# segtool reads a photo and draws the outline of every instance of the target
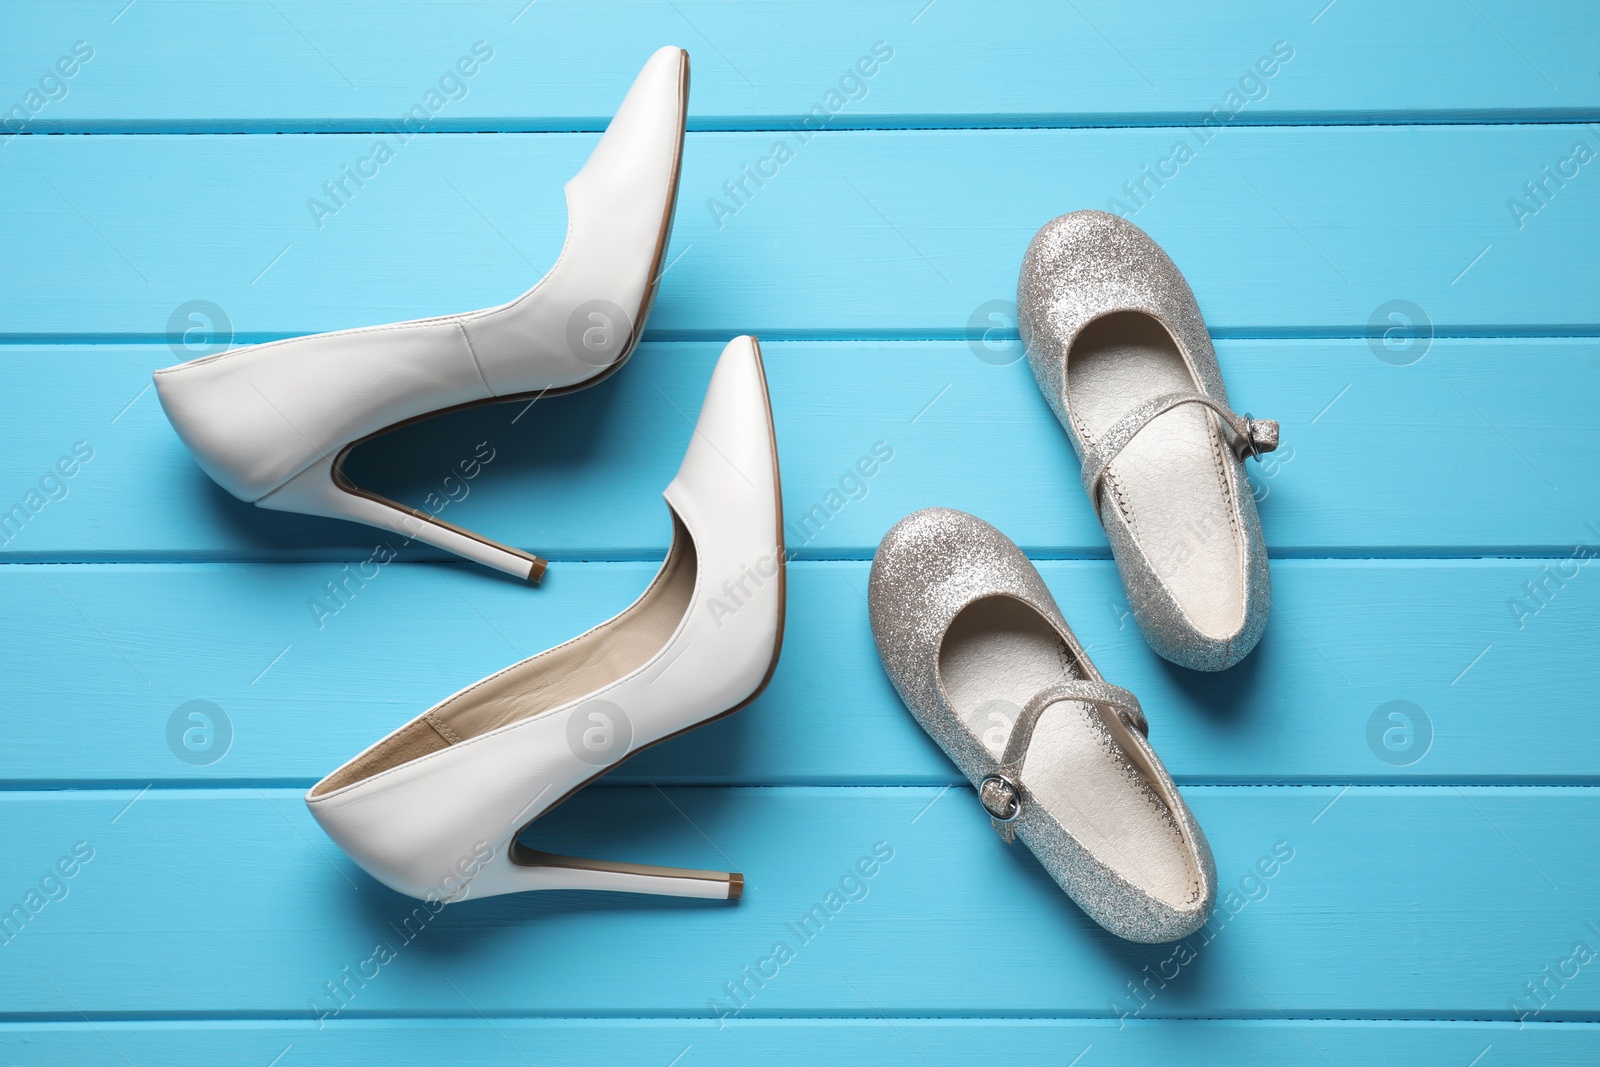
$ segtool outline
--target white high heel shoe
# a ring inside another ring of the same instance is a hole
[[[360,442],[410,420],[477,404],[573,391],[593,384],[620,368],[638,341],[655,292],[673,218],[685,128],[689,65],[686,51],[668,46],[651,55],[585,166],[565,186],[569,216],[566,244],[555,266],[537,285],[507,305],[462,314],[300,337],[220,353],[155,372],[155,386],[168,418],[207,474],[236,497],[269,509],[348,519],[393,531],[537,583],[547,561],[358,488],[342,473],[343,458]]]
[[[777,452],[759,347],[753,337],[730,341],[717,364],[685,460],[664,495],[674,519],[674,539],[661,571],[641,597],[621,614],[564,644],[507,668],[457,693],[374,745],[311,789],[306,804],[328,835],[377,880],[402,893],[433,902],[545,889],[593,889],[719,899],[739,897],[742,875],[554,856],[518,843],[520,830],[608,769],[644,748],[737,710],[757,697],[776,668],[784,623],[785,577]]]

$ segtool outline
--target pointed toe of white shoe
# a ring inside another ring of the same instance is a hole
[[[305,800],[321,827],[362,867],[390,888],[420,899],[442,902],[540,889],[595,889],[719,899],[737,898],[743,887],[740,875],[551,855],[516,840],[520,831],[583,785],[644,748],[737,710],[759,696],[776,667],[784,624],[785,578],[777,450],[759,345],[743,336],[728,344],[715,369],[681,469],[664,494],[675,524],[672,546],[655,580],[633,605],[585,634],[468,686],[382,740],[314,786]]]
[[[533,290],[507,305],[467,315],[466,331],[490,387],[499,395],[522,395],[548,388],[571,389],[574,383],[591,384],[618,369],[637,343],[652,304],[671,232],[686,122],[689,81],[689,53],[667,46],[652,55],[582,169],[565,186],[569,220],[567,238],[555,268]],[[527,368],[530,353],[541,369],[540,382],[530,382]]]
[[[502,306],[461,314],[306,336],[232,350],[155,372],[157,395],[174,429],[205,472],[233,496],[265,508],[353,520],[396,532],[523,578],[538,581],[546,564],[536,555],[497,543],[352,485],[342,472],[343,459],[357,444],[412,419],[454,408],[583,389],[620,368],[639,340],[658,283],[675,208],[687,111],[689,66],[687,52],[670,46],[650,56],[585,166],[567,183],[568,233],[562,253],[548,274],[524,294]]]
[[[655,51],[647,60],[580,173],[569,184],[569,188],[582,180],[627,194],[636,167],[677,151],[680,135],[675,128],[687,98],[690,67],[689,52],[677,46],[664,46]]]

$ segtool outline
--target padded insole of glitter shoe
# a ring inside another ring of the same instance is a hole
[[[1128,443],[1109,466],[1101,492],[1114,500],[1130,523],[1136,539],[1198,631],[1221,640],[1236,632],[1242,623],[1244,602],[1241,547],[1223,464],[1232,461],[1213,413],[1192,403],[1159,415]],[[1140,403],[1166,393],[1200,391],[1168,330],[1144,313],[1122,312],[1094,321],[1080,333],[1069,353],[1066,374],[1068,409],[1077,421],[1078,432],[1092,442]]]
[[[1023,766],[1023,784],[1069,833],[1120,875],[1162,901],[1179,907],[1193,900],[1199,881],[1168,808],[1131,764],[1093,706],[1064,700],[1048,708],[1037,723]],[[1046,686],[1081,677],[1067,648],[1047,621],[1029,606],[1010,597],[996,596],[976,602],[960,612],[947,633],[939,657],[940,678],[947,696],[966,728],[998,759],[1023,705]]]

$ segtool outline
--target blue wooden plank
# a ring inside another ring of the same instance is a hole
[[[1600,791],[1590,788],[1267,787],[1190,787],[1184,791],[1216,851],[1222,907],[1207,929],[1176,945],[1136,945],[1111,937],[1074,908],[1026,851],[1003,844],[967,789],[608,789],[583,791],[538,825],[537,842],[556,851],[744,870],[747,889],[741,902],[719,903],[545,893],[467,903],[432,915],[362,875],[318,830],[294,790],[121,790],[1,794],[9,872],[2,901],[23,903],[66,853],[93,851],[13,932],[0,957],[4,1014],[63,1022],[84,1014],[324,1017],[524,1015],[561,1017],[990,1016],[1137,1018],[1300,1017],[1600,1021],[1600,986],[1571,978],[1531,999],[1548,972],[1571,975],[1575,945],[1600,943],[1600,897],[1586,845],[1600,829]],[[983,968],[1004,943],[1005,982]]]
[[[1418,363],[1400,367],[1380,360],[1365,341],[1225,342],[1219,352],[1236,408],[1282,421],[1284,447],[1254,471],[1268,545],[1276,556],[1560,555],[1596,540],[1600,513],[1586,488],[1600,483],[1600,434],[1588,395],[1600,350],[1594,340],[1435,340]],[[1023,363],[986,363],[964,342],[766,344],[789,524],[788,547],[802,558],[869,558],[887,527],[914,508],[938,504],[963,508],[994,522],[1035,556],[1106,556],[1106,540],[1079,487],[1076,458]],[[18,347],[0,351],[9,381],[31,400],[0,425],[0,517],[26,504],[0,531],[0,558],[16,560],[367,560],[385,536],[364,526],[264,511],[238,502],[206,479],[173,433],[148,387],[148,371],[173,359],[165,346]],[[660,558],[670,532],[659,493],[675,473],[719,343],[644,345],[625,370],[593,390],[536,404],[491,406],[412,426],[356,455],[357,481],[554,560]],[[471,484],[451,475],[484,441],[495,456]],[[94,454],[71,479],[45,477],[80,442]]]
[[[721,1028],[704,1020],[537,1020],[497,1019],[330,1022],[320,1029],[304,1021],[26,1023],[0,1025],[0,1053],[17,1065],[66,1063],[87,1067],[209,1067],[220,1062],[268,1063],[281,1054],[285,1063],[379,1062],[397,1067],[468,1061],[480,1067],[587,1067],[593,1063],[728,1064],[812,1065],[819,1063],[867,1063],[889,1067],[955,1067],[1005,1056],[1005,1062],[1068,1063],[1074,1055],[1100,1067],[1144,1067],[1153,1062],[1180,1062],[1189,1067],[1235,1067],[1242,1062],[1283,1064],[1370,1063],[1375,1052],[1413,1067],[1461,1067],[1490,1049],[1500,1062],[1538,1063],[1547,1067],[1588,1067],[1600,1032],[1594,1024],[1385,1022],[1302,1019],[1161,1021],[1039,1020],[826,1019],[729,1021]]]
[[[14,715],[0,757],[0,785],[296,783],[306,787],[379,737],[462,686],[574,635],[619,610],[646,586],[654,564],[563,564],[537,592],[466,567],[390,564],[363,583],[336,565],[9,566],[0,569],[0,670],[16,707],[49,708],[49,714]],[[1120,583],[1110,562],[1045,562],[1040,569],[1104,675],[1140,695],[1166,765],[1183,782],[1597,782],[1600,730],[1582,714],[1594,687],[1593,636],[1600,586],[1587,568],[1564,580],[1541,561],[1281,561],[1275,564],[1275,612],[1261,646],[1244,664],[1220,676],[1174,670],[1150,652],[1129,617]],[[881,670],[867,622],[865,563],[792,563],[786,645],[771,687],[749,710],[639,756],[605,779],[606,783],[824,784],[945,784],[961,778],[903,708]],[[1546,582],[1543,601],[1527,598],[1525,582]]]
[[[688,137],[674,244],[648,333],[663,338],[965,336],[993,301],[1010,301],[1026,241],[1048,219],[1074,208],[1117,208],[1151,232],[1187,273],[1213,330],[1229,336],[1375,335],[1391,328],[1393,301],[1409,302],[1436,332],[1462,334],[1595,333],[1600,327],[1592,295],[1600,276],[1586,239],[1600,216],[1600,182],[1587,176],[1600,152],[1596,127],[1549,125],[1229,128],[1177,154],[1173,129],[822,132],[789,150],[794,157],[757,185],[741,168],[775,169],[772,133],[699,133]],[[566,224],[560,189],[593,147],[592,133],[488,136],[418,135],[358,187],[340,169],[374,157],[372,136],[21,137],[6,147],[0,194],[28,208],[13,219],[10,240],[72,270],[41,270],[26,256],[0,264],[0,336],[26,339],[167,337],[175,311],[198,299],[221,306],[239,340],[369,324],[494,305],[522,292],[557,258]],[[1172,177],[1145,178],[1143,167],[1163,167]],[[324,187],[345,180],[342,196]]]
[[[787,4],[325,3],[67,2],[8,12],[0,46],[0,185],[12,255],[0,267],[1,371],[13,401],[0,425],[0,508],[27,506],[21,528],[0,535],[0,658],[9,739],[0,766],[0,1058],[8,1062],[963,1062],[1581,1063],[1593,1059],[1600,1006],[1587,975],[1600,942],[1589,842],[1598,828],[1589,580],[1600,450],[1588,399],[1594,364],[1596,334],[1591,243],[1600,197],[1574,145],[1600,146],[1599,9],[1583,4],[1232,0],[1220,7],[960,0]],[[657,494],[675,463],[719,340],[745,329],[767,336],[791,517],[812,514],[793,573],[789,648],[772,688],[750,711],[641,757],[539,827],[552,847],[747,871],[749,894],[737,907],[559,896],[469,904],[402,935],[407,903],[371,883],[319,834],[294,791],[440,693],[609,616],[644,584],[666,536]],[[448,516],[557,558],[546,588],[528,591],[466,566],[395,563],[318,623],[306,603],[381,535],[238,507],[197,473],[142,387],[193,300],[222,308],[235,342],[486,305],[520,290],[557,254],[565,219],[559,189],[645,54],[672,40],[695,53],[691,135],[671,269],[639,363],[603,389],[531,412],[483,411],[420,425],[357,458],[362,476],[411,500],[452,488],[438,464],[492,434],[499,459]],[[1024,852],[999,845],[945,761],[896,702],[876,664],[859,596],[872,544],[900,513],[937,502],[993,518],[1034,555],[1102,669],[1145,699],[1157,740],[1215,842],[1225,905],[1187,959],[1110,939],[1065,903]],[[1278,593],[1272,629],[1246,664],[1215,678],[1167,669],[1138,639],[1064,442],[1010,346],[968,345],[969,332],[1006,324],[1020,249],[1040,222],[1069,208],[1121,206],[1174,253],[1219,334],[1223,358],[1238,407],[1283,420],[1288,447],[1258,474]],[[382,171],[316,226],[307,202],[436,86],[450,97]],[[895,858],[763,985],[745,977],[878,839]],[[232,733],[220,760],[168,739],[189,700],[213,702]],[[401,937],[401,953],[319,1026],[330,983]],[[85,132],[346,132],[325,137],[44,137]],[[438,79],[479,40],[494,53],[456,92]],[[742,178],[781,137],[799,149],[764,185]],[[815,138],[792,132],[835,86],[846,96]],[[878,42],[894,53],[855,89],[839,79]],[[860,486],[842,479],[881,440],[895,457]],[[62,883],[44,877],[81,840],[95,857]],[[1386,348],[1374,334],[1421,323],[1420,340]],[[1276,73],[1244,80],[1277,47]],[[73,75],[49,75],[77,47]]]
[[[828,126],[1193,123],[1222,107],[1229,123],[1492,119],[1526,121],[1600,112],[1592,59],[1600,21],[1591,5],[1543,3],[1536,18],[1511,0],[1479,0],[1472,9],[1440,0],[1398,6],[1373,0],[1342,0],[1334,10],[1250,0],[1211,5],[1083,3],[1061,6],[1015,0],[767,5],[685,2],[670,4],[390,3],[376,19],[371,4],[287,0],[199,4],[144,0],[132,8],[78,0],[10,12],[0,66],[15,73],[12,100],[32,132],[385,129],[435,91],[427,128],[463,131],[592,128],[602,125],[645,54],[664,43],[683,44],[694,56],[693,124],[701,129],[785,125],[834,102]],[[78,40],[92,52],[69,79],[45,77]],[[878,42],[893,58],[865,79],[847,76]],[[471,77],[446,78],[455,62],[481,40],[491,61],[467,63]],[[603,42],[592,39],[597,17],[606,25]]]

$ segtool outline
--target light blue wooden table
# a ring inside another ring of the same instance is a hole
[[[39,1064],[1123,1064],[1550,1065],[1600,1062],[1600,521],[1600,7],[1505,0],[1243,0],[1216,5],[1006,2],[649,3],[8,0],[0,11],[0,350],[8,414],[0,423],[0,715],[0,1063]],[[772,688],[745,713],[645,754],[540,823],[551,848],[745,872],[748,892],[736,905],[552,894],[469,903],[422,922],[322,836],[299,800],[307,784],[445,693],[606,618],[644,587],[670,532],[660,501],[721,342],[746,330],[765,339],[795,556],[787,644]],[[356,457],[366,482],[419,502],[484,439],[497,455],[447,517],[555,560],[540,589],[414,551],[361,586],[344,581],[383,535],[239,505],[195,468],[149,392],[149,371],[214,347],[484,306],[518,293],[554,259],[565,228],[560,186],[583,159],[644,56],[670,42],[693,54],[690,125],[671,263],[642,349],[623,375],[523,417],[492,407],[408,428]],[[896,701],[874,656],[862,594],[875,541],[903,513],[935,503],[978,512],[1029,550],[1106,676],[1141,695],[1158,745],[1213,842],[1224,896],[1212,924],[1180,946],[1126,945],[1087,921],[1024,852],[996,840],[962,780]],[[1139,640],[1067,445],[1017,356],[1013,285],[1025,242],[1051,216],[1082,207],[1120,208],[1168,248],[1197,290],[1238,408],[1281,420],[1285,447],[1254,472],[1275,573],[1275,613],[1258,652],[1220,677],[1169,668]],[[876,846],[894,857],[810,937],[791,927]],[[381,142],[392,150],[374,175],[327,192]],[[864,483],[849,473],[875,447],[893,455]],[[470,79],[448,74],[473,49],[490,56]]]

